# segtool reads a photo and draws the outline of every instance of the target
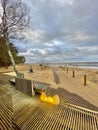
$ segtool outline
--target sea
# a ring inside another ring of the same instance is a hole
[[[64,63],[48,63],[51,65],[62,66],[66,67],[70,67],[83,68],[87,68],[91,69],[89,68],[94,69],[98,69],[98,62],[66,62]]]

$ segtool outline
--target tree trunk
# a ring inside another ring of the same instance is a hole
[[[8,65],[6,61],[5,65],[6,69],[8,69]]]
[[[6,45],[7,45],[7,49],[11,62],[13,66],[13,68],[17,76],[19,76],[19,73],[16,67],[16,65],[12,54],[9,47],[9,43],[7,39],[5,39]]]
[[[13,66],[13,68],[17,76],[19,76],[19,73],[16,67],[16,65],[12,54],[10,50],[9,43],[8,31],[7,22],[7,10],[6,9],[7,5],[7,1],[5,0],[3,1],[1,1],[3,11],[2,22],[3,33],[3,37],[4,37],[7,48],[8,54],[10,58],[11,62]]]

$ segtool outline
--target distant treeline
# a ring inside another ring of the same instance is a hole
[[[0,67],[6,67],[6,68],[11,65],[10,56],[9,58],[8,52],[7,45],[6,47],[5,41],[1,36],[0,38]],[[18,52],[19,53],[17,48],[15,47],[13,43],[10,43],[9,46],[13,56],[16,64],[23,63],[25,62],[25,58],[22,56],[18,56]]]

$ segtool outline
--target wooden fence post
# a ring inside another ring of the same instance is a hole
[[[87,77],[88,76],[84,75],[84,86],[88,85],[87,84]]]
[[[67,74],[68,72],[68,67],[67,69]]]
[[[73,77],[75,77],[75,71],[73,69]]]

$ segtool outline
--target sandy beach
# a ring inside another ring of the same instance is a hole
[[[25,65],[27,64],[23,65],[18,65],[17,67],[20,72],[24,74],[24,78],[32,80],[39,81],[51,84],[51,87],[54,88],[63,88],[69,92],[72,93],[76,94],[81,97],[83,98],[94,105],[98,107],[98,70],[96,69],[88,69],[72,68],[68,68],[68,74],[67,72],[67,68],[55,67],[49,66],[51,67],[41,69],[41,67],[37,65],[32,65],[33,71],[33,73],[29,73],[29,65]],[[9,67],[9,69],[5,69],[5,68],[0,69],[0,73],[2,73],[7,75],[16,76],[14,72],[12,67]],[[55,80],[54,74],[53,70],[54,70],[58,77],[59,83],[56,83]],[[84,85],[84,75],[88,76],[87,77],[86,85]],[[74,78],[73,75],[73,69],[74,71]]]
[[[54,105],[49,102],[44,102],[40,100],[40,93],[36,93],[32,96],[18,89],[17,90],[17,85],[14,85],[9,82],[9,80],[15,78],[15,74],[12,67],[9,67],[9,69],[5,69],[5,68],[0,69],[0,94],[1,116],[1,122],[3,122],[1,128],[4,129],[8,129],[6,128],[12,129],[12,127],[16,130],[21,130],[19,129],[28,130],[32,130],[32,129],[36,130],[36,129],[40,130],[44,129],[51,130],[63,129],[61,130],[70,129],[75,129],[80,130],[78,129],[89,130],[97,130],[98,126],[98,79],[98,70],[88,69],[72,68],[68,68],[67,72],[67,68],[54,66],[49,66],[44,68],[40,68],[42,67],[38,65],[32,65],[33,71],[31,74],[29,71],[29,65],[18,65],[17,67],[19,72],[24,74],[24,79],[29,79],[33,81],[39,81],[50,84],[51,85],[47,87],[46,92],[46,96],[49,99],[55,95],[56,97],[58,94],[59,101],[59,105]],[[31,84],[27,84],[27,80],[22,79],[18,79],[18,86],[21,86],[27,89],[30,85]],[[84,85],[84,75],[88,76],[87,77],[86,85]],[[14,119],[14,123],[12,126],[12,119]],[[35,83],[30,81],[29,81],[29,83]],[[32,93],[31,89],[30,88],[30,93]],[[73,72],[74,70],[74,74],[73,76]],[[22,83],[21,81],[23,81],[23,85]]]

